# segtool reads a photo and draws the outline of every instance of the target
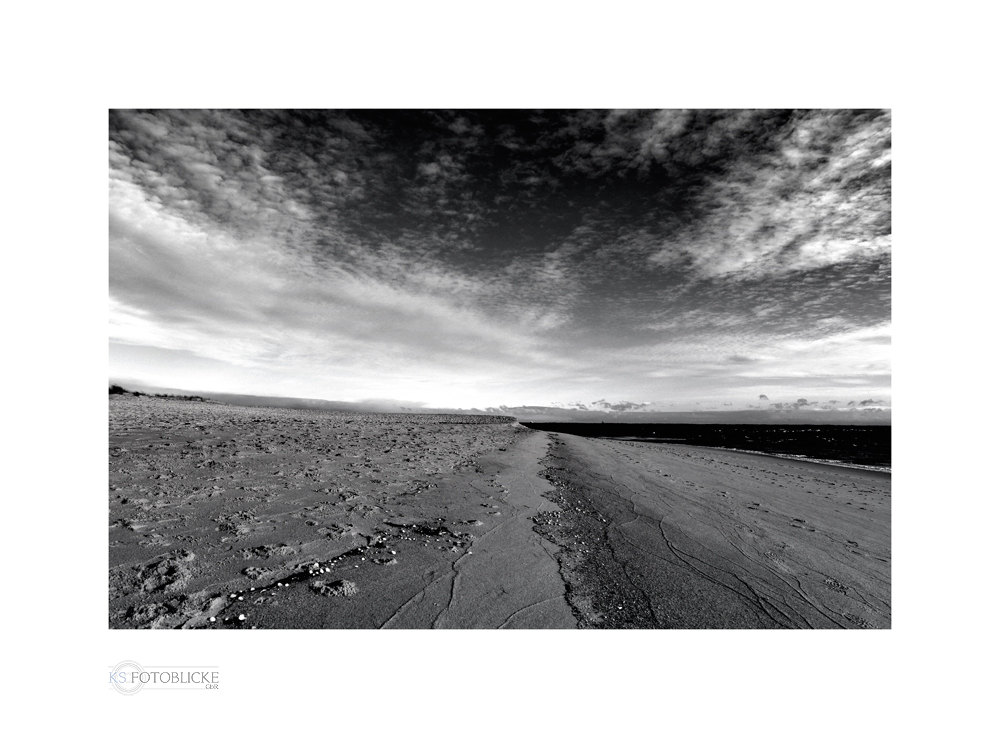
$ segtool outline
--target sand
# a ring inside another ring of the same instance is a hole
[[[502,417],[386,415],[257,408],[124,396],[110,399],[109,622],[113,628],[575,628],[554,554],[557,547],[532,531],[532,515],[556,506],[540,495],[547,488],[538,463],[547,448],[547,438]]]
[[[658,628],[889,627],[889,476],[707,449],[591,439],[534,431],[501,416],[393,415],[253,408],[125,395],[109,398],[109,626],[113,628]]]
[[[575,614],[584,626],[618,628],[890,628],[890,474],[698,447],[581,438],[560,434],[554,436],[545,474],[557,491],[548,495],[562,508],[557,525],[540,528],[546,537],[561,546],[559,558]]]

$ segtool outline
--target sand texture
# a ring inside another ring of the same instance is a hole
[[[240,407],[124,395],[109,400],[109,625],[113,628],[706,628],[889,627],[889,476],[708,449],[591,439],[533,431],[499,416],[391,415]]]
[[[109,623],[112,628],[575,628],[554,554],[557,547],[532,531],[532,515],[557,507],[540,494],[551,487],[539,474],[548,438],[500,417],[388,415],[251,408],[126,396],[110,399]]]
[[[550,433],[553,438],[546,474],[557,490],[552,498],[562,509],[555,524],[539,529],[561,548],[559,557],[575,614],[585,626],[613,628],[890,628],[890,474],[698,447],[583,438]]]

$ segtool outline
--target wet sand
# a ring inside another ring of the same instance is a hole
[[[551,433],[553,440],[545,474],[557,490],[551,497],[563,510],[542,532],[560,547],[560,562],[575,614],[584,626],[615,628],[890,628],[890,474],[706,448],[612,440],[589,439]]]
[[[391,415],[254,408],[120,395],[109,399],[109,627],[118,628],[467,628],[688,627],[692,628],[889,627],[889,476],[707,449],[591,439],[528,430],[507,417]]]

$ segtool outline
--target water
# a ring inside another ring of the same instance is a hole
[[[655,443],[661,442],[721,448],[854,467],[891,471],[891,426],[847,426],[686,424],[592,423],[545,423],[521,422],[526,426],[535,429],[598,438],[608,438]]]

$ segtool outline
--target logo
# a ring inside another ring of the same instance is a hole
[[[133,695],[144,689],[184,689],[219,690],[219,674],[218,667],[158,666],[144,667],[134,661],[126,660],[119,663],[109,671],[109,686],[120,694]]]

